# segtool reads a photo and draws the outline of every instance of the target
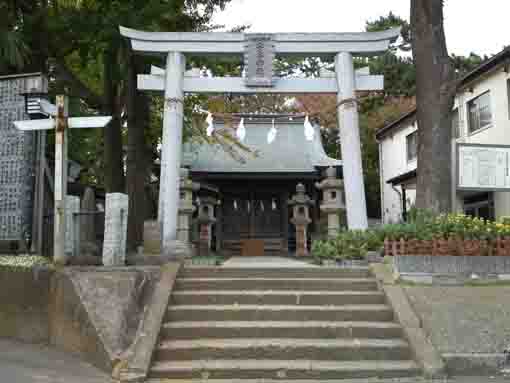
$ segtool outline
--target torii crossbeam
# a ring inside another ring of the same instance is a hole
[[[48,130],[55,129],[55,173],[54,180],[55,184],[54,191],[54,262],[58,264],[66,264],[65,243],[65,229],[66,225],[65,202],[65,197],[67,193],[67,128],[104,128],[111,120],[112,116],[74,117],[68,118],[67,96],[57,96],[56,106],[44,100],[40,100],[42,112],[48,116],[48,119],[17,121],[13,122],[14,126],[21,131],[27,131]]]
[[[162,254],[172,254],[172,244],[176,239],[179,192],[179,175],[182,138],[184,93],[333,93],[338,93],[338,121],[341,143],[348,226],[352,229],[365,229],[368,225],[362,164],[359,127],[359,118],[355,100],[357,90],[382,90],[383,77],[355,72],[352,56],[369,56],[385,52],[391,42],[396,40],[400,34],[400,28],[379,32],[347,33],[291,33],[259,34],[204,32],[195,33],[177,32],[146,32],[120,27],[120,34],[130,40],[132,49],[143,54],[166,56],[166,70],[138,76],[138,87],[142,90],[164,91],[165,97],[159,215],[162,232]],[[273,63],[275,56],[285,56],[289,55],[335,57],[335,74],[333,78],[308,79],[282,79],[273,77]],[[246,66],[246,76],[235,78],[205,78],[185,76],[185,55],[243,55]]]

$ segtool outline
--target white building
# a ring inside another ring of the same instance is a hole
[[[456,95],[452,126],[457,143],[506,145],[510,145],[510,48],[507,48],[462,78]],[[379,144],[382,220],[386,223],[401,221],[409,209],[415,202],[417,166],[417,132],[416,111],[413,110],[394,122],[380,129],[376,135]],[[510,193],[485,190],[474,192],[465,192],[457,190],[457,209],[468,214],[490,219],[497,219],[503,216],[510,216]]]

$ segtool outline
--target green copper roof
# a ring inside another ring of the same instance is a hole
[[[250,149],[252,153],[237,149],[240,159],[234,157],[217,144],[193,144],[189,143],[184,145],[183,156],[183,165],[189,167],[192,172],[229,173],[302,173],[315,172],[317,167],[342,166],[342,161],[328,157],[324,151],[318,126],[314,126],[315,132],[313,140],[309,141],[305,138],[302,115],[289,120],[289,116],[270,116],[245,116],[245,124],[246,134],[243,144]],[[267,136],[272,126],[271,119],[276,118],[275,127],[277,131],[276,137],[272,143],[268,143]],[[221,121],[215,121],[215,129],[225,129]]]

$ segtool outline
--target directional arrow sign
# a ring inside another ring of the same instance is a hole
[[[68,128],[100,128],[104,127],[111,121],[112,117],[110,116],[99,116],[95,117],[82,117],[68,118]],[[54,119],[50,118],[48,119],[32,120],[22,121],[18,121],[12,122],[18,130],[26,131],[43,130],[48,130],[55,129],[56,124]]]

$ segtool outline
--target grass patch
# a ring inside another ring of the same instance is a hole
[[[216,266],[218,266],[223,264],[228,258],[221,255],[210,255],[208,256],[196,256],[191,258],[191,265]]]
[[[0,255],[0,268],[25,269],[29,269],[37,267],[51,267],[52,265],[51,261],[45,257],[33,255],[14,256]]]

